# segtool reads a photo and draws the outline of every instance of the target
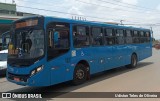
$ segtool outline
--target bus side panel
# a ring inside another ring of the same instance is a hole
[[[28,80],[28,85],[30,86],[34,86],[36,87],[41,86],[39,87],[44,86],[49,86],[50,84],[50,76],[48,75],[49,71],[49,68],[45,66],[44,65],[44,70],[43,70],[38,73],[34,75]]]
[[[125,65],[125,61],[127,49],[125,45],[120,45],[118,46],[113,46],[113,59],[114,63],[112,64],[113,68],[120,67],[120,66],[124,66]]]
[[[70,56],[70,52],[68,53],[58,57],[57,58],[52,60],[48,62],[48,66],[50,70],[50,76],[51,80],[50,78],[51,85],[52,85],[64,82],[72,79],[73,71],[74,70],[72,66],[72,64],[70,64],[71,59]]]
[[[138,60],[140,61],[145,59],[151,56],[152,56],[152,48],[150,44],[151,43],[145,43],[143,44],[139,44],[138,47],[138,53],[139,55]]]
[[[102,54],[106,57],[105,58],[104,70],[108,70],[113,68],[114,61],[113,56],[113,46],[105,46],[104,49],[104,54]]]
[[[132,57],[133,52],[134,54],[135,53],[137,56],[138,61],[142,60],[143,54],[143,50],[142,52],[143,48],[139,45],[141,44],[133,44],[132,48],[133,46],[133,51],[131,54]],[[131,62],[131,58],[130,56],[130,64]]]
[[[91,48],[91,55],[92,61],[91,59],[92,63],[91,70],[91,74],[96,73],[103,71],[111,66],[110,65],[110,64],[107,63],[107,59],[105,58],[110,57],[111,58],[112,53],[109,52],[111,51],[110,48],[102,46],[103,47],[99,46],[95,47],[97,46]],[[107,48],[110,50],[105,49]]]
[[[145,46],[145,54],[144,58],[148,58],[148,57],[152,56],[152,45],[150,43],[146,43]]]
[[[76,66],[78,63],[79,62],[82,60],[84,60],[88,62],[91,67],[94,66],[88,61],[92,60],[90,54],[89,49],[85,48],[87,49],[78,49],[72,50],[65,54],[61,56],[57,57],[57,58],[50,61],[48,61],[48,66],[50,69],[51,85],[57,84],[60,83],[74,79],[73,78],[74,70]],[[92,71],[92,68],[91,69]]]
[[[133,47],[131,44],[126,46],[126,51],[124,52],[125,54],[125,61],[124,65],[127,65],[131,63],[131,56],[134,51],[134,48],[137,48],[135,47]]]
[[[89,47],[87,48],[79,48],[78,50],[78,48],[72,51],[75,51],[76,55],[77,56],[72,57],[71,60],[71,65],[72,65],[76,66],[78,63],[79,62],[82,60],[83,60],[87,61],[90,67],[90,74],[98,73],[99,72],[103,71],[107,68],[109,67],[107,63],[107,67],[105,67],[106,65],[106,58],[109,53],[110,55],[113,53],[107,52],[105,51],[104,47]]]
[[[92,50],[89,46],[88,48],[77,48],[72,50],[73,53],[70,54],[72,54],[71,57],[72,55],[71,60],[71,65],[75,68],[78,63],[82,60],[86,61],[89,65],[90,67],[90,73],[93,73],[94,71],[95,66],[94,65],[94,58],[93,57],[95,56],[91,55]],[[73,54],[74,53],[76,54]]]
[[[145,59],[145,56],[146,52],[144,44],[139,44],[138,47],[138,61],[141,61]]]

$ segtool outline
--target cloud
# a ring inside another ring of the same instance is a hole
[[[160,4],[159,4],[156,9],[160,11]]]
[[[138,7],[140,0],[113,0],[115,1],[109,0],[64,0],[53,0],[55,1],[47,0],[37,0],[35,1],[31,0],[27,0],[27,2],[26,2],[19,0],[15,0],[16,4],[18,5],[36,8],[46,9],[47,10],[58,11],[62,12],[71,13],[79,15],[84,15],[79,17],[84,17],[88,20],[93,21],[112,22],[111,21],[120,23],[120,20],[124,20],[123,23],[126,24],[153,24],[159,22],[160,22],[159,16],[160,16],[157,12],[147,9],[142,9],[138,8],[135,6],[130,6],[133,5],[137,5]],[[20,11],[31,13],[39,14],[44,15],[61,17],[68,18],[73,18],[71,17],[76,15],[65,14],[56,12],[55,12],[39,10],[19,7],[17,7],[17,10]],[[160,30],[159,26],[153,26],[154,35],[158,38],[160,39],[160,37],[159,32],[160,34],[159,28]],[[155,9],[160,10],[160,3],[159,6],[156,7],[152,9]],[[142,25],[140,27],[150,28],[150,26],[146,26]],[[0,1],[4,1],[5,0],[0,0]]]
[[[69,13],[80,15],[85,15],[79,10],[81,9],[77,9],[79,8],[72,6],[74,7],[72,7],[68,10],[68,14]]]
[[[122,0],[123,3],[126,3],[136,5],[138,4],[138,0]]]

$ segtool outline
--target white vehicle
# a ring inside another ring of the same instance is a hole
[[[8,50],[4,50],[0,51],[0,75],[5,74],[6,74],[7,64],[7,62]]]

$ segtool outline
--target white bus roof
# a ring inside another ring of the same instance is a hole
[[[0,51],[0,53],[8,53],[8,49],[6,50],[4,50]]]

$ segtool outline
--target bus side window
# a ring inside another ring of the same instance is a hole
[[[84,47],[89,45],[89,27],[83,26],[74,26],[73,29],[73,36],[74,44],[73,42],[74,46],[74,47],[81,48],[79,47]]]
[[[142,30],[140,33],[140,43],[144,43],[145,41],[144,32]]]
[[[54,46],[54,48],[58,47],[59,43],[60,33],[58,31],[54,31],[56,32],[53,32],[53,41],[52,39]]]
[[[124,44],[125,43],[124,38],[124,31],[122,30],[117,30],[116,33],[116,40],[117,44]]]
[[[138,31],[133,31],[133,43],[139,43],[139,38]]]
[[[105,45],[113,45],[115,42],[115,37],[113,33],[113,29],[107,29],[109,28],[105,29]]]
[[[49,30],[48,33],[48,47],[51,48],[53,47],[53,41],[52,43],[53,37],[53,33],[52,35],[53,31]]]
[[[59,30],[59,31],[55,29],[54,29],[48,32],[48,47],[51,48],[58,49],[62,49],[67,48],[68,50],[69,46],[69,31],[65,30]]]
[[[130,30],[126,30],[126,43],[129,44],[133,43],[132,36],[132,31]]]
[[[93,47],[94,46],[98,46],[103,45],[103,35],[102,30],[103,29],[94,27],[90,29],[93,29],[91,30],[92,42]]]
[[[146,42],[150,42],[150,33],[148,32],[145,33]]]

